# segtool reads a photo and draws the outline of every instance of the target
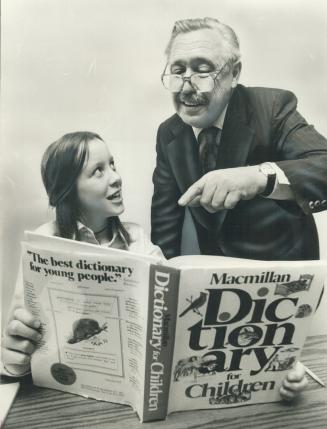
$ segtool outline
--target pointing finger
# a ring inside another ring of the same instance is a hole
[[[201,195],[199,195],[195,197],[188,205],[190,207],[198,207],[202,204],[200,204]]]
[[[200,179],[188,188],[188,189],[181,197],[178,201],[178,205],[185,206],[191,203],[196,197],[201,196],[203,189],[203,183]]]
[[[209,182],[205,183],[203,188],[202,193],[200,200],[200,204],[204,207],[210,207],[211,209],[211,205],[213,197],[216,191],[217,186],[215,182],[212,183]]]

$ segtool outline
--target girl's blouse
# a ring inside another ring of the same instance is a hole
[[[160,248],[152,243],[141,226],[135,223],[127,222],[123,222],[122,224],[129,234],[131,243],[128,245],[123,235],[118,229],[114,229],[112,239],[108,242],[101,244],[97,239],[92,230],[80,222],[78,222],[77,225],[79,242],[81,241],[106,247],[130,251],[135,253],[154,256],[164,258],[163,254]],[[47,236],[53,236],[57,235],[56,222],[50,222],[41,226],[35,230],[36,233]]]

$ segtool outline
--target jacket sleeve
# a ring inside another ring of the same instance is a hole
[[[154,194],[153,192],[151,211],[151,241],[160,247],[166,258],[169,258],[180,255],[181,249],[181,239],[184,214],[184,208],[180,207],[177,202],[181,194],[168,161],[165,145],[163,139],[164,132],[162,130],[162,126],[160,126],[158,132],[156,150],[157,151],[156,166],[153,174]]]
[[[274,134],[275,142],[279,159],[276,163],[284,172],[290,183],[297,202],[305,214],[321,211],[327,209],[327,140],[310,125],[306,121],[297,111],[297,99],[290,91],[282,91],[276,98],[274,105]]]

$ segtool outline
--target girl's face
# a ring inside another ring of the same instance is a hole
[[[103,227],[103,224],[108,217],[117,216],[121,214],[124,210],[122,195],[122,183],[121,178],[116,169],[113,158],[107,147],[106,143],[98,139],[95,139],[89,142],[88,151],[88,157],[77,180],[77,189],[80,213],[81,213],[81,220],[86,222],[88,226],[94,229]]]

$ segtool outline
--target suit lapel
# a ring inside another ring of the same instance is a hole
[[[230,168],[246,165],[246,160],[252,144],[254,135],[254,131],[249,123],[251,115],[240,93],[240,91],[237,87],[231,99],[227,110],[218,151],[217,169]],[[168,145],[167,152],[172,168],[174,176],[181,191],[183,193],[195,182],[201,177],[198,153],[198,145],[191,126],[187,125],[177,116],[173,129],[173,138]],[[227,210],[223,210],[213,215],[209,213],[201,207],[197,208],[191,208],[192,213],[196,219],[204,228],[219,231],[227,214]]]
[[[201,178],[198,154],[198,144],[193,132],[192,127],[183,123],[181,119],[179,118],[172,131],[173,131],[174,136],[167,148],[167,153],[173,173],[179,188],[182,194],[194,183]],[[214,229],[214,217],[201,207],[196,208],[191,208],[191,212],[202,226],[207,229]]]
[[[229,104],[226,114],[218,151],[217,164],[217,169],[224,169],[245,166],[254,136],[254,131],[248,123],[247,111],[238,91],[236,90]],[[221,210],[214,215],[215,217],[213,223],[215,231],[219,232],[223,224],[228,211],[229,210]]]
[[[251,119],[252,113],[249,108],[245,103],[244,96],[242,96],[239,89],[236,89],[232,97],[227,110],[218,151],[217,168],[232,168],[246,165],[246,161],[254,138],[254,131],[251,125]]]
[[[200,172],[198,158],[198,145],[191,126],[183,124],[174,138],[169,144],[167,152],[173,170],[174,176],[182,192],[185,192],[188,188],[192,184],[200,178]]]

